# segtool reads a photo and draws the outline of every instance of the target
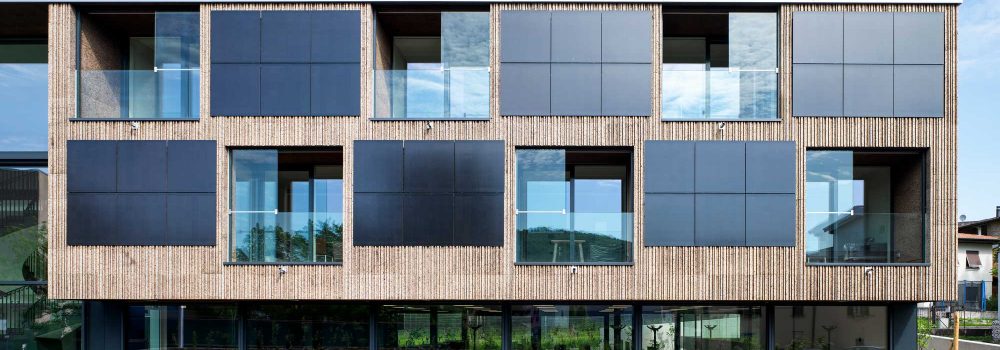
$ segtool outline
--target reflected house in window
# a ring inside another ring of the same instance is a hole
[[[777,14],[773,12],[671,12],[663,14],[662,113],[663,119],[777,119],[777,69],[778,59]]]
[[[297,262],[302,263],[340,263],[343,259],[343,180],[342,155],[339,149],[233,149],[231,155],[232,166],[231,175],[231,245],[230,262],[279,263]]]
[[[641,349],[758,349],[765,348],[766,332],[765,309],[759,306],[644,306],[642,310]]]
[[[521,149],[517,149],[517,263],[558,263],[591,264],[626,263],[632,262],[632,230],[631,151],[618,149]]]
[[[808,150],[806,164],[806,238],[807,258],[810,263],[921,263],[925,261],[926,235],[924,156],[920,151]]]
[[[429,8],[414,9],[393,7],[376,8],[375,49],[375,118],[404,119],[489,119],[489,11],[485,8],[451,9],[447,11],[440,11]]]
[[[87,8],[80,11],[78,67],[78,89],[77,118],[116,119],[195,119],[199,118],[200,33],[198,8],[192,7],[147,8]]]
[[[817,349],[842,350],[848,349],[881,350],[889,348],[888,325],[890,321],[889,308],[884,306],[849,305],[851,306],[774,306],[773,316],[774,350]]]

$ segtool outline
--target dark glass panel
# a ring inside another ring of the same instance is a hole
[[[516,305],[511,307],[511,350],[538,350],[543,349],[568,350],[572,349],[589,350],[607,349],[612,350],[633,349],[632,338],[632,307],[628,305]]]
[[[501,349],[502,320],[501,307],[497,305],[384,305],[379,310],[378,316],[377,349],[469,349],[478,350]]]

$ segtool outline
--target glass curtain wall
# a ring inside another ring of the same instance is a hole
[[[275,263],[284,262],[317,263],[342,263],[343,207],[343,182],[342,155],[339,150],[289,150],[267,149],[239,149],[232,151],[232,195],[231,202],[232,242],[231,261]]]
[[[806,162],[806,244],[808,261],[815,264],[830,263],[920,263],[925,261],[926,231],[923,154],[919,152],[880,152],[841,150],[808,150]]]
[[[245,345],[247,349],[278,349],[297,350],[318,349],[363,350],[369,349],[369,309],[367,305],[264,305],[251,307],[246,313]]]
[[[663,119],[777,119],[777,67],[778,61],[777,14],[773,12],[722,12],[718,13],[664,13],[663,24],[662,115]]]
[[[178,349],[237,349],[238,345],[237,337],[238,317],[235,305],[156,305],[152,306],[128,306],[125,321],[125,348],[129,350]]]
[[[632,261],[631,152],[622,150],[528,149],[517,149],[517,263],[624,263]]]
[[[511,350],[538,350],[543,349],[568,350],[572,349],[589,350],[605,349],[610,350],[624,350],[633,348],[632,334],[633,310],[631,305],[513,305],[511,309]]]
[[[833,350],[888,350],[888,308],[884,306],[776,306],[774,312],[774,344],[776,350],[803,350],[810,349]]]
[[[755,306],[642,306],[642,349],[689,350],[762,350],[766,345],[766,324],[763,307]]]
[[[474,119],[488,119],[489,95],[489,11],[461,12],[419,12],[387,9],[376,14],[376,21],[375,118]]]
[[[79,35],[81,42],[78,77],[78,117],[106,119],[197,119],[199,115],[200,33],[198,12],[149,11],[145,10],[123,11],[95,10],[81,13]]]
[[[379,308],[377,319],[377,349],[457,349],[480,350],[499,350],[502,346],[502,308],[498,305],[385,305]]]

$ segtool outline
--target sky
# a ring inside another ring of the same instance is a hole
[[[967,216],[968,221],[996,216],[996,207],[1000,205],[1000,0],[966,0],[959,8],[959,107],[958,178],[958,214]]]

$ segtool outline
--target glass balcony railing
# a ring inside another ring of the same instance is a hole
[[[777,119],[777,71],[773,69],[706,68],[700,64],[663,64],[661,84],[662,94],[661,114],[663,119]]]
[[[113,119],[196,119],[199,115],[200,70],[196,68],[188,69],[124,70],[78,70],[78,118]]]
[[[232,241],[231,262],[278,263],[337,263],[342,262],[343,213],[338,212],[304,212],[300,213],[256,211],[250,212],[235,212],[231,213]]]
[[[467,68],[390,70],[375,70],[375,118],[394,119],[489,119],[489,71],[487,67],[471,67]]]
[[[847,263],[870,264],[891,264],[924,263],[926,254],[927,218],[925,214],[917,213],[871,213],[849,212],[807,212],[806,217],[806,235],[807,261],[812,264],[840,264]]]
[[[633,213],[590,213],[551,211],[519,211],[517,215],[517,261],[521,263],[590,263],[594,264],[615,263],[627,263],[632,261]]]

